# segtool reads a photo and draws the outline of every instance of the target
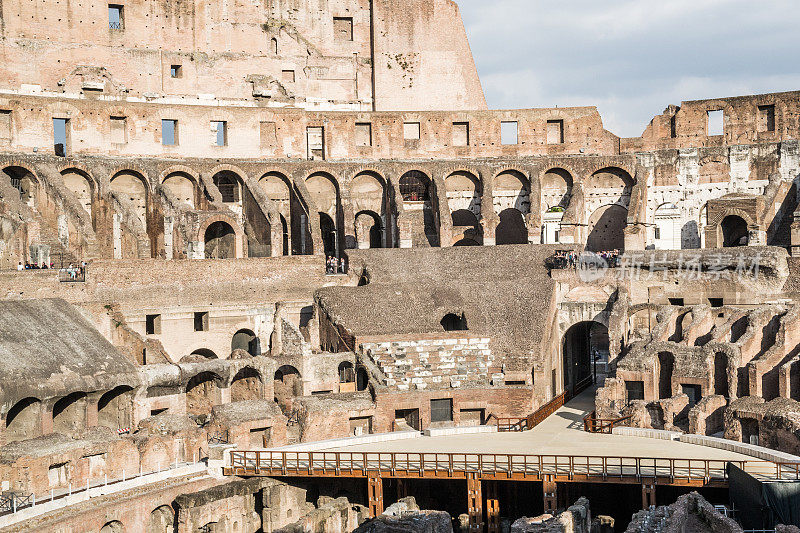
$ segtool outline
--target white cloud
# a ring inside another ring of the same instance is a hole
[[[560,0],[459,0],[459,4],[489,105],[494,108],[514,108],[589,105],[599,106],[607,128],[622,136],[639,136],[652,117],[670,105],[685,100],[800,89],[800,65],[794,56],[800,12],[792,0],[611,0]]]

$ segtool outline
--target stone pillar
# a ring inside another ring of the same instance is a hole
[[[43,404],[40,410],[41,420],[42,435],[47,435],[53,433],[53,428],[54,424],[53,419],[53,408],[56,400],[54,399]]]
[[[340,235],[344,234],[344,242],[340,243],[341,250],[357,248],[356,247],[355,215],[349,195],[346,195],[341,197],[341,209],[343,220],[343,231],[339,231]]]
[[[355,220],[355,235],[358,249],[370,249],[370,227],[368,226],[366,221],[372,221],[371,217],[363,216],[360,220]]]
[[[219,387],[219,405],[225,405],[231,402],[231,392],[230,386],[225,387]]]
[[[656,485],[653,483],[642,483],[642,509],[646,510],[650,508],[650,506],[656,506]]]
[[[173,232],[174,224],[173,217],[165,216],[164,219],[164,239],[165,259],[170,260],[174,258],[173,251]]]
[[[399,247],[402,248],[411,248],[413,245],[413,220],[406,214],[399,216],[397,220],[399,232],[399,240],[400,238]]]
[[[86,428],[89,428],[98,426],[98,406],[100,398],[103,394],[100,392],[94,392],[87,395],[86,406],[86,415],[85,424]]]
[[[545,475],[543,481],[543,492],[544,512],[546,513],[555,515],[558,505],[558,493],[557,484],[554,480],[553,475]]]
[[[121,214],[114,213],[112,219],[112,229],[113,251],[113,255],[114,259],[122,259],[122,245],[121,222]]]
[[[270,224],[270,256],[274,257],[284,255],[283,244],[283,228],[280,220],[280,216],[276,216]]]
[[[477,473],[467,473],[468,512],[469,521],[468,522],[468,533],[483,533],[483,499],[481,487],[481,481]]]
[[[384,508],[382,479],[380,476],[380,472],[370,472],[368,479],[368,504],[370,517],[374,518],[384,513]]]

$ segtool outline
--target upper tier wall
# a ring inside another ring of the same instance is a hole
[[[414,7],[392,0],[270,0],[263,2],[192,0],[158,2],[151,0],[119,1],[122,15],[111,15],[107,3],[15,0],[1,0],[0,5],[0,50],[4,58],[0,86],[8,90],[34,84],[48,91],[83,91],[108,95],[216,95],[236,99],[259,100],[262,104],[321,109],[398,109],[483,109],[486,105],[458,10],[452,0],[416,0]],[[171,73],[172,66],[180,66],[179,72]]]

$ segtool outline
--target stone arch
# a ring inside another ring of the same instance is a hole
[[[496,245],[514,244],[528,244],[528,232],[523,213],[513,207],[506,209],[499,213],[499,222],[495,231],[495,241]]]
[[[112,429],[121,429],[130,427],[133,423],[132,414],[133,388],[129,386],[119,386],[107,392],[101,396],[98,402],[98,425],[108,427]]]
[[[494,212],[499,215],[502,212],[510,208],[515,209],[524,215],[530,214],[530,183],[525,174],[517,170],[511,169],[507,169],[498,173],[493,179],[492,193]]]
[[[605,167],[596,171],[584,180],[584,200],[586,213],[593,213],[602,206],[615,204],[627,208],[629,204],[634,181],[629,172],[619,167]]]
[[[100,533],[124,533],[125,529],[122,523],[118,520],[114,520],[104,524],[100,529]]]
[[[461,313],[448,313],[444,315],[440,322],[440,324],[444,331],[464,331],[468,330],[467,321],[463,312]]]
[[[66,188],[71,191],[74,196],[83,209],[91,216],[92,212],[93,199],[95,195],[96,188],[94,180],[88,172],[80,168],[74,166],[70,166],[60,171],[62,179]]]
[[[480,220],[481,214],[481,207],[482,185],[478,177],[471,172],[464,170],[456,170],[445,177],[445,187],[447,191],[447,197],[449,209],[451,213],[462,210],[470,211],[475,216],[476,220]]]
[[[430,201],[431,191],[431,178],[425,173],[418,170],[409,170],[402,175],[399,181],[399,191],[404,202],[423,202]]]
[[[70,394],[59,399],[53,406],[53,431],[57,433],[68,434],[82,430],[86,428],[87,399],[87,393],[78,391]]]
[[[208,371],[204,371],[197,374],[188,381],[186,387],[186,405],[187,413],[197,415],[210,414],[213,406],[220,404],[220,388],[223,382],[222,378],[216,373]]]
[[[37,208],[39,189],[39,180],[36,174],[28,165],[15,162],[12,163],[4,165],[2,170],[6,177],[5,179],[19,192],[21,202],[32,208]]]
[[[380,216],[376,213],[372,211],[362,211],[356,214],[355,218],[356,240],[359,248],[380,248],[384,247],[384,231],[383,222]]]
[[[729,214],[723,218],[719,226],[719,230],[721,234],[721,239],[722,247],[732,247],[747,246],[749,242],[749,231],[747,221],[741,216],[737,214]]]
[[[111,190],[128,205],[139,220],[143,228],[147,228],[147,218],[149,194],[149,184],[145,177],[145,175],[134,170],[126,169],[122,169],[113,174],[110,183]]]
[[[188,357],[193,356],[198,356],[202,357],[206,359],[218,359],[216,353],[209,349],[205,348],[199,348],[192,351]]]
[[[42,435],[41,416],[42,402],[37,398],[29,397],[21,400],[12,405],[5,416],[5,426],[3,434],[7,442],[34,438]]]
[[[233,402],[262,399],[263,394],[263,380],[259,371],[249,366],[239,370],[233,378],[230,386],[231,402]]]
[[[222,202],[226,204],[242,205],[244,180],[243,179],[244,173],[237,172],[228,168],[224,168],[216,167],[221,169],[212,173],[212,181],[219,191],[222,197]]]
[[[294,396],[299,396],[303,394],[302,378],[300,373],[294,366],[288,365],[283,365],[276,370],[274,375],[275,399],[278,401]]]
[[[544,213],[556,208],[566,209],[569,204],[574,183],[573,174],[561,167],[553,167],[543,172],[540,177],[541,207]]]
[[[168,505],[161,505],[152,511],[149,518],[146,533],[173,533],[175,528],[175,514],[172,508]]]
[[[240,329],[232,336],[231,347],[231,351],[239,349],[248,353],[252,356],[256,356],[260,355],[261,349],[259,340],[255,333],[249,329]]]
[[[239,225],[236,221],[225,215],[217,215],[208,218],[202,223],[198,229],[197,240],[206,244],[205,251],[205,257],[221,259],[226,258],[240,258],[244,257],[244,233]],[[212,246],[209,250],[208,242],[211,242]],[[212,227],[219,223],[223,225]]]
[[[175,170],[163,176],[161,182],[163,187],[169,190],[172,195],[180,202],[192,210],[196,208],[198,197],[198,182],[195,176],[182,170]]]
[[[356,381],[356,377],[355,368],[351,361],[343,361],[339,363],[337,369],[337,373],[339,377],[339,383],[352,383]]]
[[[627,225],[627,217],[628,213],[627,208],[617,204],[604,205],[593,212],[589,220],[589,233],[586,245],[586,250],[590,251],[619,250],[624,250],[624,230]]]
[[[259,180],[259,185],[265,194],[276,206],[279,212],[286,217],[290,217],[291,213],[291,207],[292,187],[290,181],[286,175],[278,171],[267,171]]]
[[[324,171],[315,171],[308,176],[305,181],[306,187],[314,203],[319,211],[328,214],[332,219],[337,220],[340,207],[340,195],[338,182],[330,172]]]

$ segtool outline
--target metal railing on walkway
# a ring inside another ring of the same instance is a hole
[[[530,430],[538,425],[554,413],[565,404],[568,394],[564,392],[550,401],[532,414],[524,418],[504,417],[497,417],[491,414],[487,423],[494,417],[499,432],[520,432]]]
[[[643,480],[657,480],[663,484],[686,486],[727,486],[726,460],[650,458],[611,456],[580,456],[501,454],[437,453],[236,451],[235,451],[230,451],[230,466],[224,468],[225,475],[252,476],[334,477],[367,477],[378,473],[383,477],[416,478],[446,478],[463,479],[471,474],[485,480],[541,480],[547,477],[560,481],[577,481],[623,483],[639,483]],[[760,479],[800,480],[800,463],[773,463],[765,461],[729,461],[735,465]]]
[[[632,416],[621,417],[614,419],[603,419],[597,418],[596,411],[593,411],[583,419],[584,428],[585,432],[611,434],[614,427],[625,426]]]

